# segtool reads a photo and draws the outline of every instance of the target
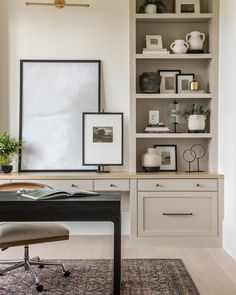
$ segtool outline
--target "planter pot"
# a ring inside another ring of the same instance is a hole
[[[142,92],[145,93],[159,93],[160,91],[161,80],[162,78],[155,72],[145,72],[147,73],[142,73],[139,77],[140,87]]]
[[[148,148],[146,153],[142,155],[141,163],[143,168],[146,172],[158,172],[160,169],[161,163],[162,165],[162,160],[161,156],[155,148]]]
[[[153,14],[157,13],[157,6],[154,4],[149,4],[147,5],[146,5],[145,9],[145,13],[148,14]]]
[[[11,165],[2,165],[1,167],[1,171],[5,173],[11,173],[13,169],[13,166]]]
[[[188,126],[189,132],[197,132],[201,133],[205,132],[206,120],[205,116],[203,115],[190,115],[188,121]]]

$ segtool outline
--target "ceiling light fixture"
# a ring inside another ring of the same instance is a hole
[[[37,6],[52,6],[57,8],[72,7],[80,7],[84,8],[89,7],[91,6],[88,4],[66,4],[64,0],[55,0],[54,3],[47,3],[31,2],[26,2],[26,5]]]

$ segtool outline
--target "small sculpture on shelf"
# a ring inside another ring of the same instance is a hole
[[[145,171],[146,172],[157,172],[159,171],[162,164],[162,159],[161,155],[157,150],[156,148],[148,148],[146,153],[143,154],[141,159],[141,163],[142,167]]]
[[[156,93],[160,93],[161,77],[157,72],[143,72],[139,77],[140,86],[142,94],[143,93],[151,93],[149,94]]]
[[[206,149],[203,145],[199,144],[196,144],[191,147],[191,148],[184,151],[183,155],[183,159],[187,162],[188,162],[189,168],[188,166],[188,173],[201,172],[205,172],[200,170],[200,160],[204,158],[206,154]],[[197,170],[193,171],[192,172],[191,166],[196,160],[197,162]]]
[[[204,52],[204,42],[206,37],[205,34],[197,31],[193,31],[193,32],[187,34],[186,37],[186,41],[188,42],[189,46],[188,53],[191,54],[203,54]]]
[[[166,0],[144,0],[143,4],[140,6],[138,12],[141,13],[153,14],[158,13],[166,12],[167,10],[166,4]]]

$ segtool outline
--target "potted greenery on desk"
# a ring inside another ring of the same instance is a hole
[[[22,142],[12,137],[6,132],[5,132],[1,134],[0,135],[0,163],[2,172],[6,173],[10,173],[11,172],[13,168],[12,164],[12,160],[14,155],[19,155],[21,147],[22,147]]]
[[[165,12],[167,11],[166,2],[166,0],[144,0],[143,4],[139,7],[139,13],[143,13],[154,14],[158,12],[158,13]]]

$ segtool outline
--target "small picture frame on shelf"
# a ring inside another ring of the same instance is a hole
[[[177,146],[175,145],[154,145],[154,146],[161,155],[162,160],[162,164],[160,168],[160,172],[166,172],[164,171],[172,172],[176,172],[177,170]]]
[[[176,77],[182,72],[179,70],[159,70],[158,73],[162,78],[160,88],[160,93],[163,94],[173,94],[177,93],[177,88],[176,90],[177,82]]]
[[[177,74],[176,81],[177,82],[176,87],[176,91],[177,89],[176,93],[183,93],[185,91],[189,91],[190,89],[190,83],[194,80],[195,76],[194,74]]]
[[[123,113],[83,113],[83,166],[122,166],[123,164]]]
[[[192,13],[199,14],[200,12],[200,0],[176,0],[176,12],[177,14],[186,13]]]
[[[146,48],[149,49],[156,50],[161,49],[163,48],[163,44],[162,35],[146,35]]]

